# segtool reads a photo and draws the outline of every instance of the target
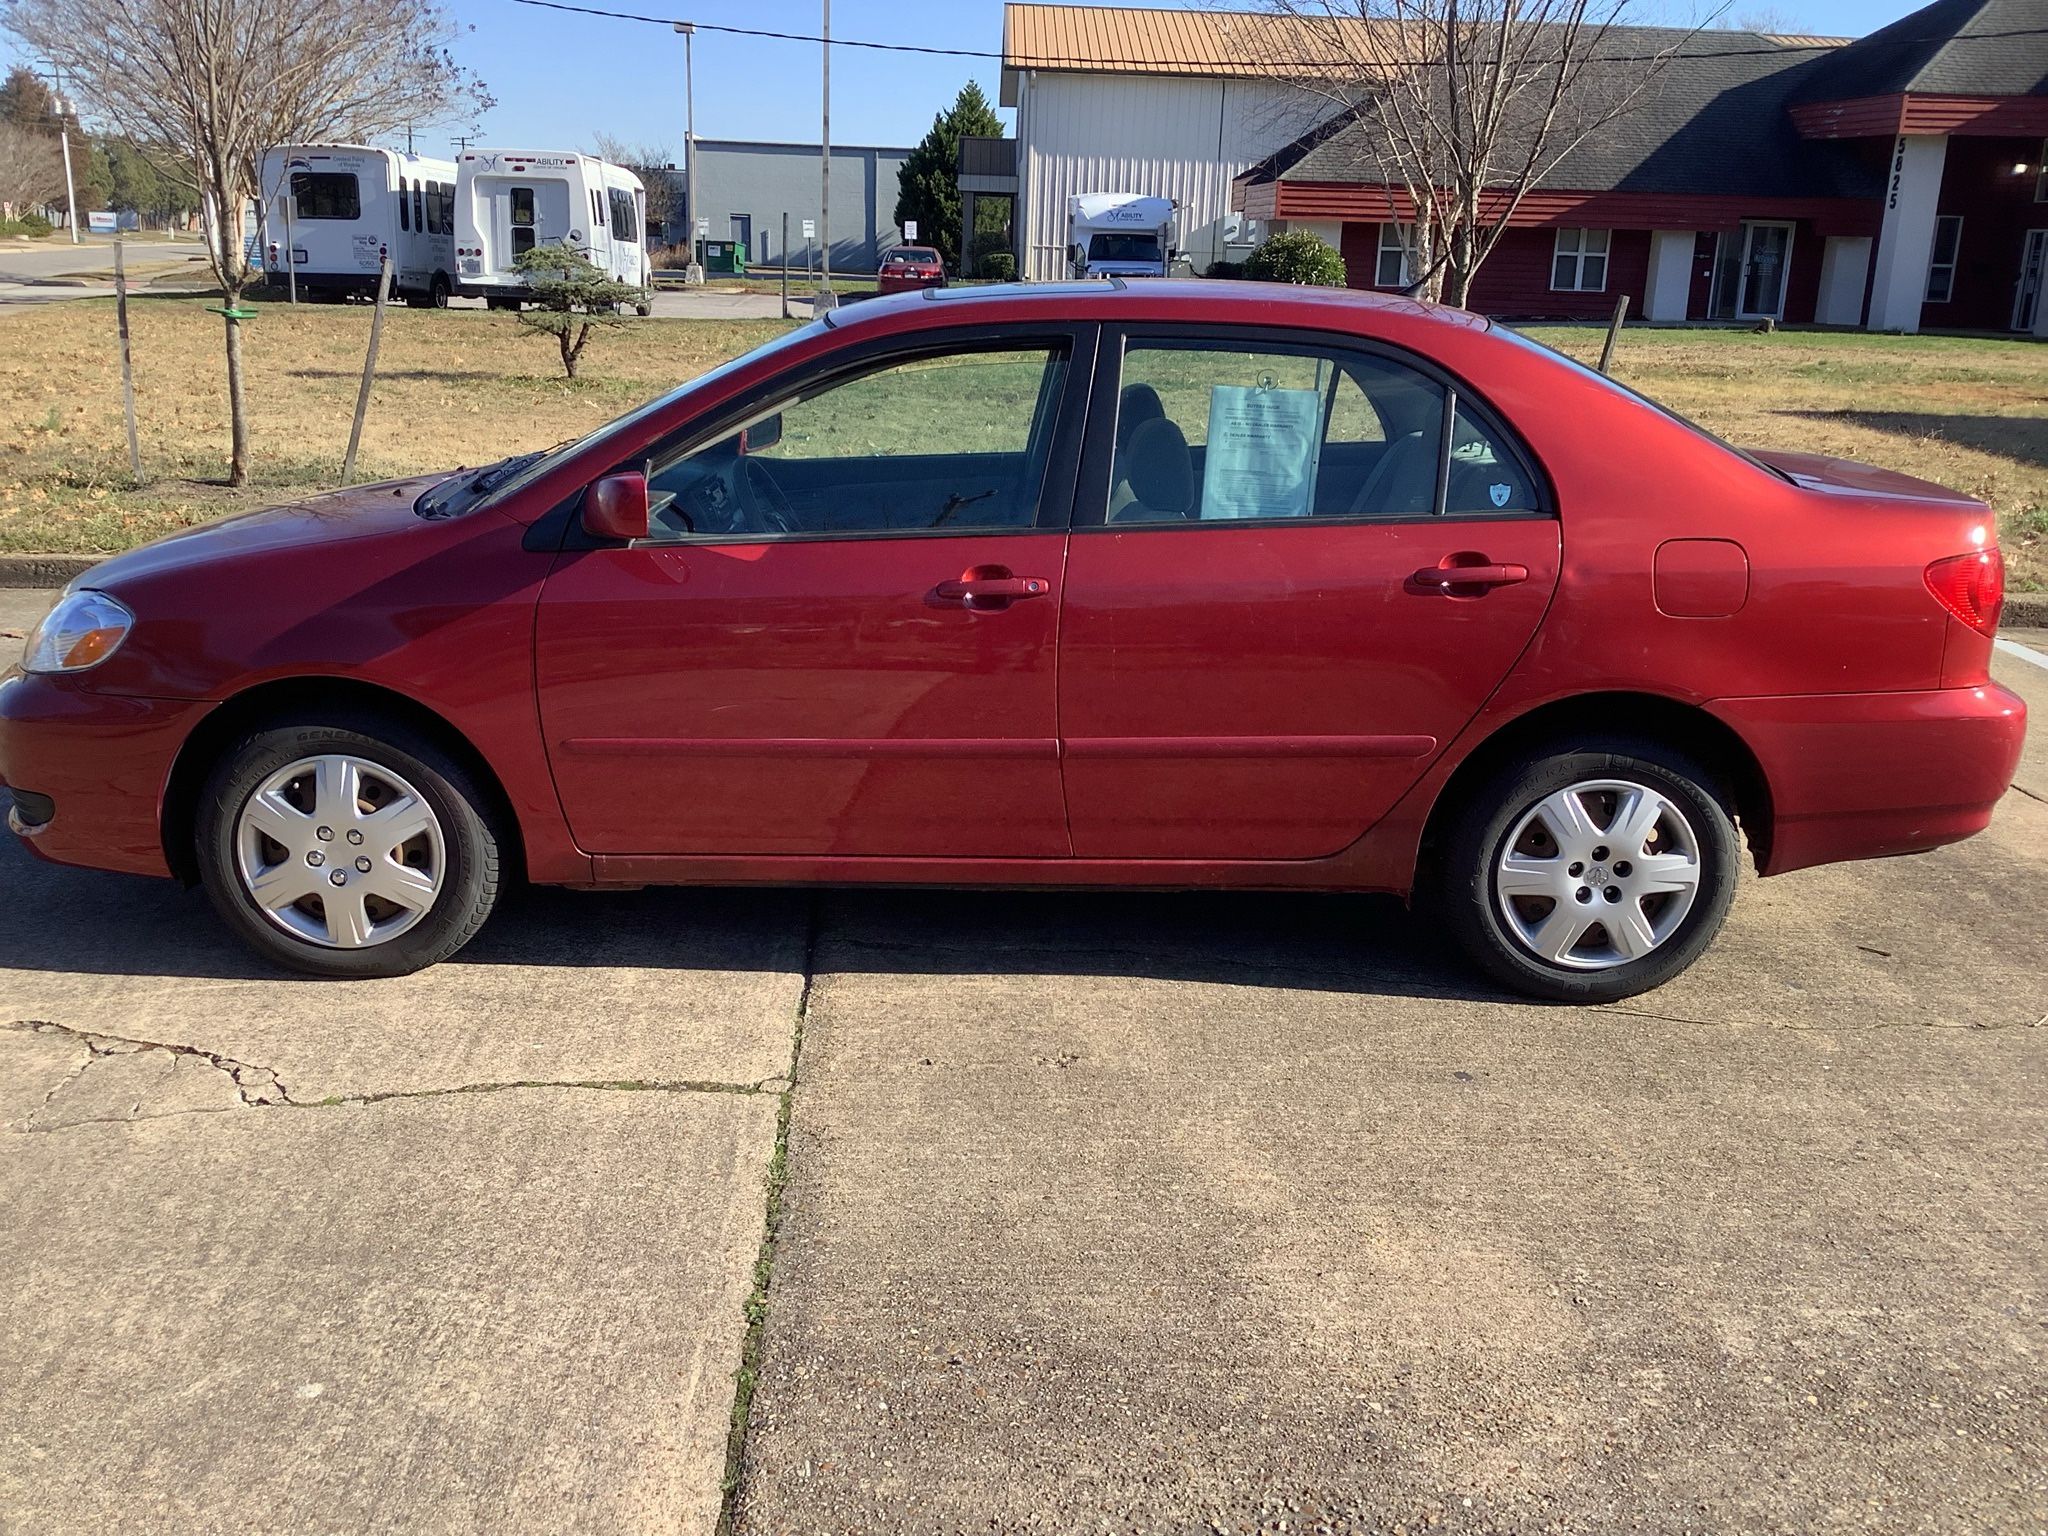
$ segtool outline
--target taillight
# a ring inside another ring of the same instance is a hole
[[[1926,586],[1951,614],[1982,634],[1992,635],[1998,627],[2004,593],[2004,569],[2001,551],[1995,546],[1981,551],[1949,557],[1930,563],[1925,572]]]

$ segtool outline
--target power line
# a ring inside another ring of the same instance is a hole
[[[1093,57],[1009,54],[999,50],[967,49],[881,42],[694,21],[696,30],[746,37],[899,53],[1001,61],[1021,69],[1073,68],[1115,71],[1119,61]],[[1838,41],[1715,49],[1683,48],[1646,53],[1588,53],[1581,62],[1648,62],[1747,57],[1780,57],[1800,53],[1829,53],[1846,45]],[[1344,61],[1327,57],[1316,59],[1145,59],[1141,63],[1152,68],[1264,71],[1280,69],[1327,72]],[[561,0],[513,0],[519,4],[563,12],[673,27],[678,19],[571,4]],[[2048,36],[2048,28],[2020,28],[1987,33],[1885,39],[1886,44],[1969,43]]]

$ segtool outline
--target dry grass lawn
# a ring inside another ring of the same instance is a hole
[[[146,487],[129,488],[112,302],[79,299],[0,313],[0,551],[55,553],[116,551],[205,520],[339,482],[370,321],[369,307],[263,305],[243,332],[256,484],[235,492],[221,486],[228,432],[221,319],[204,308],[211,300],[150,297],[129,306]],[[509,314],[392,309],[383,330],[378,381],[365,428],[357,477],[372,479],[489,460],[574,437],[787,328],[785,322],[635,322],[592,338],[577,382],[562,380],[554,342],[521,334]]]
[[[0,313],[0,551],[110,552],[230,511],[336,483],[370,318],[367,307],[265,305],[245,330],[257,484],[236,493],[219,487],[227,427],[218,320],[200,300],[150,297],[131,306],[147,487],[128,489],[111,304],[79,300]],[[2034,343],[1953,338],[1632,329],[1621,339],[1617,376],[1733,441],[1861,458],[1971,491],[1997,508],[2016,589],[2048,589],[2048,349]],[[521,335],[509,315],[396,310],[389,315],[359,471],[366,479],[480,461],[574,436],[717,362],[782,332],[785,322],[638,321],[594,339],[574,385],[556,376],[553,344]],[[1539,327],[1531,334],[1591,361],[1601,334],[1590,327]]]

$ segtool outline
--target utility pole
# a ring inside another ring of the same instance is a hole
[[[70,121],[76,117],[76,105],[62,94],[64,84],[63,71],[50,59],[48,72],[53,87],[52,106],[60,131],[60,143],[65,174],[69,235],[72,245],[79,245],[76,199],[68,131]]]
[[[76,197],[69,143],[68,126],[73,114],[73,104],[66,98],[59,96],[53,100],[59,116],[60,138],[65,175],[67,202],[67,221],[71,243],[77,246],[80,242]]]
[[[685,163],[685,192],[687,235],[689,255],[685,270],[685,285],[701,285],[704,278],[698,247],[697,148],[694,132],[693,44],[695,28],[694,23],[679,21],[673,24],[674,30],[685,38],[685,94],[686,102]]]

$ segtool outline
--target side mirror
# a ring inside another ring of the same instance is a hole
[[[753,423],[744,429],[740,435],[739,449],[742,454],[761,452],[777,445],[783,438],[783,424],[782,415],[778,412]]]
[[[643,472],[632,471],[609,475],[598,480],[586,492],[581,513],[581,524],[585,532],[597,538],[619,541],[646,539],[650,531],[650,499],[647,478]]]

